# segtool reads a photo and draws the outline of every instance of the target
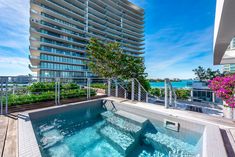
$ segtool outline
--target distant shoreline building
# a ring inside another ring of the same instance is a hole
[[[67,78],[93,76],[92,75],[87,66],[88,59],[86,53],[86,46],[90,38],[94,37],[103,41],[104,42],[119,42],[125,53],[131,55],[139,57],[143,57],[144,51],[144,10],[126,0],[30,0],[30,54],[29,58],[31,63],[28,67],[34,72],[36,72],[38,77],[60,77]]]

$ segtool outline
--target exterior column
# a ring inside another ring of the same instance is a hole
[[[89,0],[87,0],[86,3],[86,16],[85,14],[86,20],[86,26],[85,31],[88,32],[88,27],[89,19],[88,21],[89,16],[88,11],[89,4]]]

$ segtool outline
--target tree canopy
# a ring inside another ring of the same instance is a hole
[[[199,68],[193,69],[193,71],[197,77],[195,78],[198,79],[201,81],[204,81],[211,80],[217,76],[219,76],[223,75],[218,69],[213,71],[211,68],[208,68],[206,69],[201,66],[197,67]]]
[[[120,43],[115,42],[109,43],[104,43],[94,38],[92,38],[89,43],[87,47],[87,52],[90,60],[88,64],[89,69],[95,74],[102,77],[109,78],[124,79],[137,78],[142,84],[145,88],[149,89],[149,85],[144,85],[147,84],[146,81],[147,74],[145,73],[145,69],[144,62],[142,57],[136,57],[123,53],[123,51],[120,46]]]

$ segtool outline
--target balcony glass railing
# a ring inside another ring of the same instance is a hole
[[[130,34],[126,32],[124,32],[123,35],[134,41],[139,42],[143,41],[145,39],[137,37]]]
[[[140,47],[142,45],[138,43],[136,44],[134,44],[129,42],[124,41],[123,44],[128,45],[135,47]]]
[[[108,7],[106,8],[109,13],[114,14],[112,15],[118,17],[116,18],[120,17],[120,14],[125,15],[132,20],[138,22],[136,23],[141,23],[144,18],[143,16],[145,15],[139,15],[131,12],[122,6],[120,5],[118,5],[114,3],[112,4],[116,6],[116,7],[111,6],[113,5],[108,5]],[[125,14],[120,11],[121,10],[123,10],[124,8],[127,12],[131,13],[129,14],[125,13]],[[101,1],[103,4],[103,5],[107,5],[105,2]],[[114,11],[118,13],[119,14],[115,14],[113,13]],[[111,0],[110,2],[112,2]]]
[[[40,70],[40,77],[56,77],[69,78],[84,77],[85,75],[85,73],[83,72],[71,72],[61,71],[63,72],[59,71],[55,71],[45,70]]]
[[[138,30],[140,30],[144,28],[144,25],[139,25],[131,21],[124,18],[123,20],[123,24],[124,23],[129,26]]]
[[[83,68],[83,66],[72,65],[62,64],[55,63],[45,62],[41,62],[40,65],[40,69],[45,69],[58,70],[77,71],[82,71],[87,69]]]
[[[127,30],[131,31],[141,34],[145,33],[144,32],[144,28],[139,29],[141,28],[136,28],[124,22],[123,23],[123,28]]]
[[[58,56],[54,56],[45,54],[41,54],[40,59],[43,60],[47,61],[58,62],[72,64],[76,64],[85,65],[85,62],[82,60],[71,58],[64,57]]]
[[[41,46],[39,49],[39,50],[52,53],[55,54],[63,55],[73,57],[78,57],[83,59],[87,59],[84,53],[80,53],[66,50],[63,50],[59,49],[46,46]]]
[[[87,42],[75,39],[75,38],[64,36],[53,32],[42,29],[39,31],[39,32],[43,34],[51,36],[57,38],[67,41],[72,42],[75,44],[87,44]]]
[[[144,36],[144,32],[138,32],[125,28],[123,28],[124,32],[128,34],[139,38],[143,38]]]
[[[64,28],[50,23],[42,20],[41,19],[40,24],[54,29],[55,29],[65,33],[74,35],[82,37],[85,37],[85,35],[80,33],[75,32],[71,30],[67,29]]]
[[[85,47],[84,49],[85,44],[83,47],[75,46],[71,44],[67,44],[62,42],[60,42],[53,40],[42,37],[41,39],[41,43],[42,42],[50,44],[59,46],[72,49],[77,50],[85,51]]]
[[[122,47],[122,49],[126,50],[124,51],[129,51],[136,54],[143,54],[144,52],[137,50],[125,47]]]
[[[105,13],[105,8],[97,4],[96,4],[97,1],[94,2],[93,1],[89,1],[90,4],[90,8],[92,6],[92,8],[100,12],[101,14],[104,14]],[[93,6],[95,6],[96,8],[93,8]],[[98,10],[96,8],[98,8]],[[92,5],[94,5],[92,6]],[[103,11],[103,12],[102,12]]]
[[[58,3],[54,1],[50,0],[45,0],[47,1],[54,4],[55,5],[64,10],[70,13],[83,19],[85,18],[85,15],[83,15],[78,12],[76,12]]]
[[[63,16],[63,17],[74,21],[77,22],[84,24],[86,23],[82,21],[68,15],[66,15],[52,8],[45,5],[41,4],[41,7],[46,9],[54,13],[60,15],[58,16]]]
[[[144,13],[145,12],[139,12],[139,14],[131,12],[132,11],[128,11],[131,9],[130,6],[129,6],[123,2],[121,1],[120,1],[122,5],[121,7],[127,12],[130,14],[132,14],[130,15],[140,19],[143,19]]]
[[[75,5],[67,0],[63,0],[68,4],[74,6],[76,9],[85,14],[85,12],[84,8],[79,7],[79,5]],[[80,1],[80,3],[81,3],[81,2]],[[83,3],[82,2],[82,4],[83,4]]]
[[[89,22],[94,24],[91,25],[98,25],[101,29],[105,29],[106,28],[105,24],[101,24],[101,23],[95,20],[91,19],[89,19]]]
[[[42,12],[41,14],[42,16],[54,21],[63,25],[65,25],[79,30],[84,31],[84,27],[80,27],[76,25],[70,23],[63,20],[61,20],[52,16]]]
[[[99,18],[100,19],[105,19],[105,14],[101,13],[98,11],[97,11],[94,9],[90,7],[88,11],[88,13],[89,13]]]

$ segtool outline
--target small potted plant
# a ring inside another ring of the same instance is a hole
[[[235,75],[230,75],[222,77],[217,77],[212,80],[209,81],[209,88],[213,90],[211,91],[214,91],[217,97],[221,98],[223,101],[224,109],[223,107],[224,116],[225,118],[234,119],[235,119],[235,108],[234,110],[235,104]]]

